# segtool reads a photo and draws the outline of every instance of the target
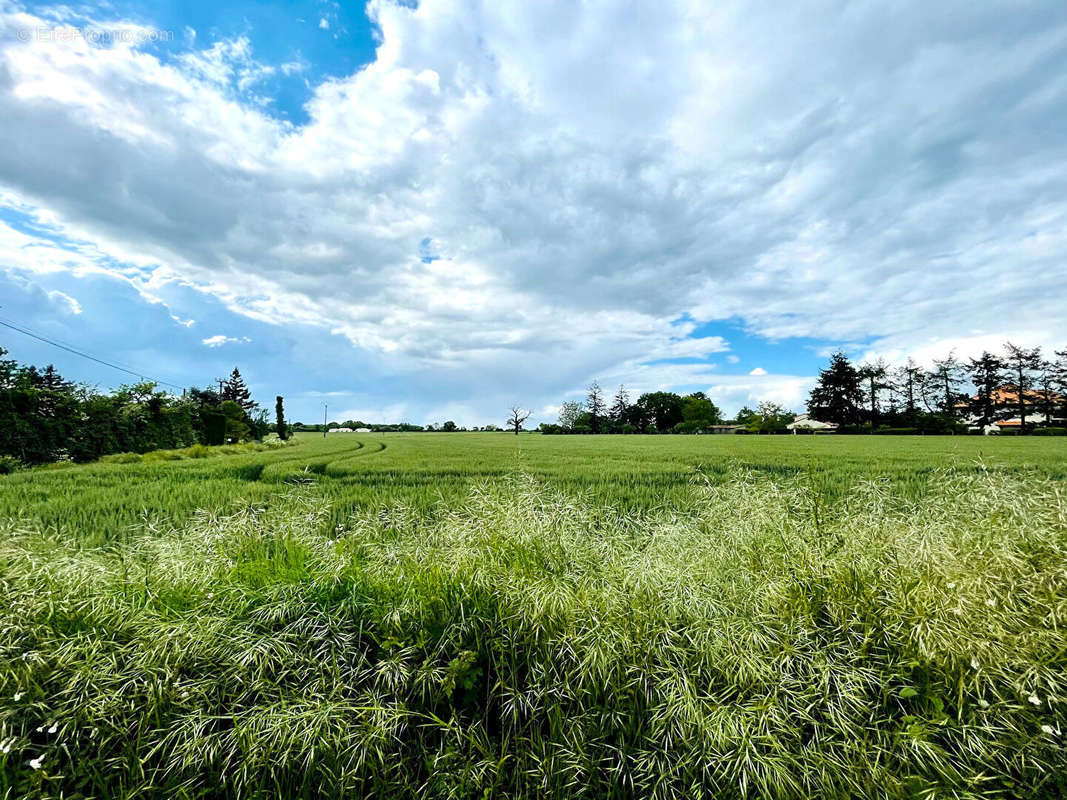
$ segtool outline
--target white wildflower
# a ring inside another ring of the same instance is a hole
[[[991,598],[990,598],[985,601],[987,606],[993,608],[991,607],[995,607],[996,603],[995,599]]]
[[[57,732],[58,728],[58,723],[53,723],[49,729],[48,728],[48,733],[50,734],[54,734]]]
[[[14,738],[9,739],[0,741],[0,754],[5,754],[9,753],[11,749],[15,742]]]
[[[1045,724],[1041,726],[1041,730],[1045,733],[1051,735],[1055,734],[1055,729],[1051,725]]]
[[[972,657],[970,664],[973,669],[979,669],[979,663],[977,659],[978,658]]]
[[[24,693],[22,692],[16,692],[13,697],[14,702],[19,702],[24,695]]]
[[[1030,703],[1036,706],[1040,706],[1042,703],[1040,699],[1036,694],[1031,694],[1028,699]]]
[[[955,589],[957,584],[955,583],[957,582],[950,582],[946,585],[948,589]]]
[[[27,763],[33,770],[37,770],[41,769],[43,763],[44,757],[43,755],[34,759],[30,759]]]

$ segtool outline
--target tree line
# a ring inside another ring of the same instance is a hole
[[[685,395],[662,391],[641,394],[633,403],[625,386],[620,386],[612,398],[608,399],[598,382],[594,381],[589,387],[584,401],[566,401],[561,404],[557,424],[543,423],[538,430],[546,434],[662,433],[693,433],[723,423],[721,410],[701,391]]]
[[[8,470],[17,462],[29,465],[66,460],[86,463],[112,453],[137,452],[186,447],[196,444],[215,445],[261,438],[274,428],[283,439],[288,435],[281,396],[276,399],[275,424],[268,424],[266,410],[258,407],[236,366],[228,378],[216,381],[218,388],[190,388],[179,396],[161,390],[149,380],[127,385],[106,393],[90,385],[66,380],[51,364],[42,369],[7,358],[8,351],[0,347],[0,456]]]
[[[934,361],[931,369],[923,368],[910,359],[900,366],[890,367],[882,360],[853,364],[842,351],[832,355],[828,367],[821,372],[807,402],[810,415],[820,421],[836,423],[842,432],[882,431],[908,433],[959,433],[980,431],[1005,421],[1004,432],[1031,433],[1059,433],[1067,416],[1067,350],[1057,351],[1047,359],[1040,347],[1030,348],[1006,342],[1001,353],[983,352],[979,357],[960,361],[953,353]]]

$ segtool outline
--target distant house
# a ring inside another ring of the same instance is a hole
[[[803,430],[822,431],[830,432],[835,431],[838,427],[838,423],[818,421],[812,418],[809,413],[803,413],[796,416],[793,422],[786,425],[787,429],[795,433],[799,429]]]
[[[368,433],[372,432],[370,428],[364,427],[359,428],[355,429],[355,432],[360,433]]]
[[[329,429],[329,433],[349,433],[353,432],[353,428],[341,427],[333,428]]]
[[[736,434],[745,432],[745,426],[739,425],[720,424],[718,425],[710,425],[703,429],[711,434]]]
[[[980,417],[973,414],[963,419],[969,430],[982,432],[988,436],[995,425],[998,431],[1016,432],[1021,430],[1021,421],[1018,415],[1019,393],[1014,385],[1006,384],[996,389],[991,395],[994,416],[1001,418],[994,420],[992,425],[982,426]],[[1060,394],[1053,392],[1046,393],[1039,390],[1027,390],[1022,394],[1026,407],[1027,428],[1044,425],[1062,426],[1067,424],[1067,419],[1056,414],[1056,409],[1062,409],[1067,398]],[[963,413],[972,405],[965,402],[956,404],[957,410]],[[1051,413],[1046,417],[1046,410],[1049,406]],[[979,399],[976,394],[971,401],[975,402]]]

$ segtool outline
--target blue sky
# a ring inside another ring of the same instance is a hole
[[[264,406],[282,393],[293,418],[346,417],[377,421],[501,423],[514,402],[547,421],[594,378],[608,388],[703,390],[729,411],[765,398],[799,410],[825,355],[840,346],[858,358],[930,360],[953,349],[964,357],[1011,339],[1062,349],[1067,340],[1066,200],[1067,12],[1061,2],[900,3],[891,14],[873,4],[824,0],[797,9],[781,4],[666,2],[658,4],[426,0],[421,3],[114,2],[68,6],[0,3],[0,318],[179,385],[206,385],[238,365]],[[54,363],[70,377],[112,387],[130,378],[5,329],[0,344],[23,362]]]

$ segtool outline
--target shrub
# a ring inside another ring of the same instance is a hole
[[[141,462],[143,457],[140,453],[125,452],[123,453],[112,454],[101,457],[100,461],[104,463],[125,464]]]
[[[1063,436],[1067,435],[1067,428],[1059,427],[1044,427],[1040,428],[1036,428],[1030,433],[1035,436]]]
[[[170,461],[181,460],[183,456],[182,452],[174,450],[156,450],[144,454],[142,458],[146,461]]]
[[[21,463],[15,458],[8,456],[0,456],[0,475],[10,474],[21,468]]]
[[[211,448],[203,444],[196,444],[186,449],[185,453],[188,458],[195,459],[208,458],[212,453]]]

